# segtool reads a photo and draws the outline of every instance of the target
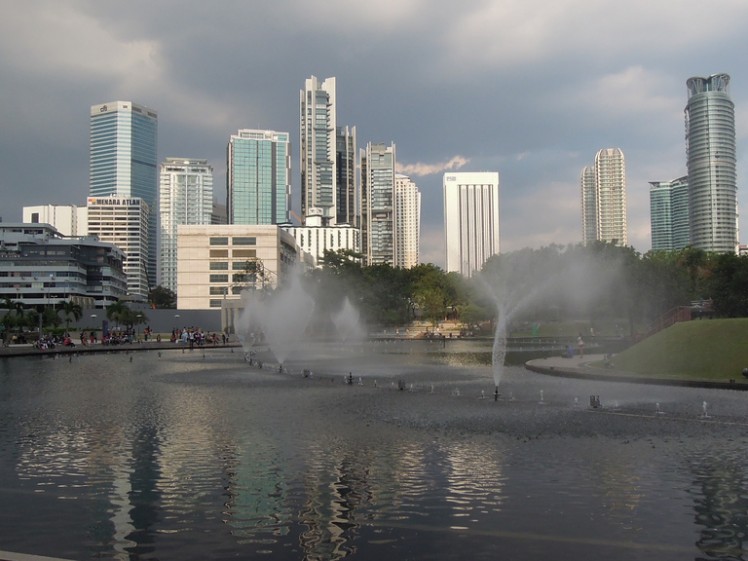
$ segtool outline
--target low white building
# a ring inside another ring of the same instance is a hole
[[[86,206],[66,205],[38,205],[36,206],[24,206],[22,211],[23,215],[23,223],[38,223],[49,224],[56,228],[64,237],[75,237],[86,236],[88,233],[88,210]]]
[[[232,300],[240,300],[241,292],[246,289],[257,290],[276,287],[279,279],[288,274],[295,265],[305,260],[292,235],[275,225],[179,225],[177,240],[177,309],[220,309]]]
[[[284,230],[291,234],[302,251],[312,256],[315,266],[319,266],[326,250],[331,251],[349,250],[357,253],[361,252],[361,232],[359,228],[346,224],[331,226],[322,226],[320,217],[313,215],[307,218],[305,226],[284,226]]]

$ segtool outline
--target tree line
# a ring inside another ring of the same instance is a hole
[[[657,321],[660,317],[677,308],[694,306],[697,301],[715,317],[748,317],[748,257],[731,254],[716,254],[693,248],[676,251],[652,251],[642,254],[631,248],[599,242],[591,245],[556,245],[495,255],[486,262],[481,271],[469,278],[453,273],[447,273],[433,264],[422,264],[410,269],[395,268],[389,265],[362,266],[360,256],[350,251],[326,252],[321,268],[310,271],[306,280],[317,301],[334,310],[345,296],[355,305],[368,325],[385,327],[405,324],[417,317],[434,323],[453,318],[468,325],[496,320],[500,302],[517,307],[517,319],[551,320],[578,318],[593,322],[607,318],[623,319],[631,333]]]

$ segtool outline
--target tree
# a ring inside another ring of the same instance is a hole
[[[165,309],[176,309],[177,297],[175,292],[165,287],[159,285],[149,292],[148,301],[152,308]]]
[[[67,301],[61,301],[59,306],[63,313],[64,320],[66,325],[66,329],[70,330],[69,329],[70,323],[73,321],[78,321],[82,316],[83,311],[81,305],[71,300]]]
[[[125,321],[128,317],[130,310],[128,306],[122,301],[118,301],[109,305],[106,309],[106,315],[109,320],[114,322],[118,324],[125,324]]]

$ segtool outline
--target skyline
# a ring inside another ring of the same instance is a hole
[[[228,1],[216,7],[186,2],[134,2],[125,13],[113,5],[85,0],[62,2],[39,0],[14,5],[2,22],[0,66],[3,72],[0,147],[2,219],[7,222],[21,221],[21,207],[44,204],[85,204],[88,187],[88,111],[93,104],[125,99],[154,109],[159,115],[158,163],[169,157],[207,159],[214,169],[215,199],[225,199],[226,145],[231,134],[242,127],[289,132],[292,146],[292,209],[300,214],[298,95],[308,77],[336,78],[337,123],[356,127],[359,149],[371,142],[397,145],[398,172],[410,176],[422,192],[421,260],[444,267],[442,180],[445,171],[499,171],[501,251],[582,241],[579,175],[591,155],[604,148],[620,148],[626,154],[629,244],[642,253],[650,248],[649,181],[669,181],[686,174],[684,111],[689,77],[725,72],[731,75],[730,94],[735,104],[738,153],[738,202],[741,215],[748,209],[748,197],[743,192],[748,132],[748,87],[740,57],[747,47],[748,5],[736,0],[719,0],[715,3],[635,1],[624,6],[609,2],[570,0],[552,9],[537,1],[471,1],[436,11],[422,0],[384,1],[374,6],[353,6],[336,1],[314,6],[288,0],[258,7]],[[700,32],[706,28],[719,30],[718,37]]]

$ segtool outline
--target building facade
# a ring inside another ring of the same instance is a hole
[[[728,74],[716,74],[708,77],[692,77],[687,81],[688,99],[685,111],[687,167],[689,191],[690,243],[693,247],[707,251],[726,253],[738,251],[738,223],[735,120],[734,107],[728,89],[730,78]]]
[[[358,163],[358,155],[356,127],[337,128],[336,141],[336,159],[335,163],[336,183],[336,225],[348,225],[360,227],[360,171]]]
[[[267,287],[276,287],[280,278],[289,273],[300,258],[300,252],[293,238],[289,233],[274,225],[186,225],[178,227],[178,238],[177,305],[179,309],[220,309],[227,300],[240,300],[243,290],[260,290]]]
[[[177,285],[177,226],[182,225],[200,225],[212,223],[213,209],[213,169],[205,159],[166,158],[161,165],[160,177],[159,222],[159,271],[158,284],[176,293]]]
[[[302,226],[284,227],[287,232],[292,235],[295,241],[301,250],[312,257],[314,266],[321,266],[322,260],[326,251],[337,252],[343,250],[348,250],[356,253],[360,253],[360,230],[353,226],[344,224],[336,226],[306,225]]]
[[[410,268],[419,265],[420,226],[421,194],[416,184],[408,176],[397,174],[395,178],[395,220],[396,236],[395,257],[394,266],[404,268]]]
[[[593,243],[597,238],[597,196],[594,166],[585,166],[581,172],[580,181],[582,212],[582,240],[585,245]]]
[[[140,198],[98,197],[88,197],[88,231],[90,236],[96,236],[99,240],[116,245],[123,251],[125,258],[123,268],[127,278],[127,289],[129,298],[135,301],[147,301],[150,287],[156,285],[149,280],[148,264],[150,247],[148,235],[150,218],[149,205]]]
[[[290,145],[288,133],[266,130],[240,129],[237,134],[231,135],[227,150],[227,210],[229,224],[256,225],[286,224],[289,220],[291,188]]]
[[[581,190],[583,242],[588,244],[594,241],[601,241],[621,246],[628,246],[627,229],[627,206],[625,161],[623,151],[618,148],[607,148],[597,151],[593,168],[587,167],[583,168],[580,181]]]
[[[23,207],[22,215],[24,223],[37,223],[49,224],[55,227],[63,236],[70,237],[77,237],[87,235],[87,207],[83,206],[69,205],[39,205]]]
[[[300,132],[299,153],[301,188],[301,222],[306,225],[308,217],[313,217],[316,223],[326,227],[344,224],[359,226],[360,216],[358,155],[356,127],[338,127],[336,111],[336,80],[333,76],[320,82],[314,75],[305,80],[304,89],[300,91]]]
[[[127,101],[115,101],[94,105],[90,109],[89,195],[94,198],[115,197],[127,199],[140,198],[146,203],[153,218],[149,223],[146,235],[149,252],[147,264],[149,281],[155,283],[157,276],[157,245],[158,239],[157,214],[158,202],[157,113],[152,109]]]
[[[308,215],[319,216],[324,226],[334,225],[337,217],[336,200],[336,133],[337,129],[336,114],[336,81],[333,76],[320,82],[314,75],[305,80],[304,89],[300,91],[300,141],[299,145],[301,188],[301,214],[304,221]]]
[[[361,201],[361,233],[362,251],[366,265],[395,264],[395,248],[397,244],[397,231],[395,225],[395,183],[396,151],[394,143],[389,146],[378,143],[368,143],[366,148],[361,150],[361,186],[362,192]]]
[[[488,258],[500,252],[499,217],[499,172],[461,172],[459,173],[445,173],[443,180],[445,248],[446,272],[457,272],[464,276],[469,277],[480,270]]]
[[[665,182],[650,181],[650,208],[651,242],[652,250],[664,250],[668,251],[682,249],[688,246],[690,242],[688,202],[689,198],[687,176]]]
[[[0,223],[0,299],[9,299],[26,307],[53,306],[62,301],[78,303],[81,307],[102,308],[126,296],[126,278],[123,267],[124,255],[117,246],[99,241],[92,237],[66,238],[53,227],[47,224],[13,223]]]

